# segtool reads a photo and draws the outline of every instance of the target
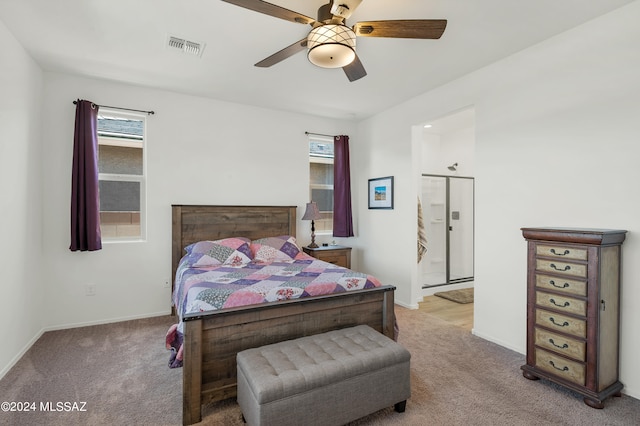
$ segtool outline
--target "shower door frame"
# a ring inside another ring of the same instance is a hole
[[[445,228],[446,232],[445,239],[445,283],[427,285],[422,283],[421,288],[425,289],[474,281],[475,269],[475,177],[428,174],[421,174],[421,177],[445,178],[445,195],[446,217]],[[451,275],[450,270],[451,266],[450,245],[450,234],[452,230],[451,220],[450,195],[450,179],[467,179],[472,181],[472,202],[471,206],[472,218],[472,229],[473,259],[472,271],[471,276],[451,280]],[[422,194],[422,185],[421,187],[421,196]]]

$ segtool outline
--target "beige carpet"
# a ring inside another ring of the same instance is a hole
[[[407,404],[406,413],[397,413],[390,407],[354,422],[350,425],[434,425],[438,426],[459,425],[537,425],[593,425],[624,426],[640,424],[640,401],[626,396],[607,399],[604,410],[595,410],[585,405],[579,396],[544,381],[530,381],[522,377],[520,367],[524,362],[524,356],[474,336],[465,330],[438,319],[421,310],[412,310],[396,307],[400,333],[399,342],[409,349],[412,355],[411,365],[412,395]],[[182,405],[182,370],[167,368],[168,354],[164,347],[164,334],[174,318],[160,317],[156,318],[45,333],[17,364],[0,382],[0,401],[43,402],[86,402],[86,412],[0,412],[0,425],[63,425],[67,426],[104,425],[181,425]],[[243,425],[239,408],[235,399],[208,405],[201,425]]]
[[[474,299],[474,288],[468,288],[464,289],[454,290],[443,292],[437,292],[433,295],[450,300],[457,303],[465,304],[469,303],[473,303]]]

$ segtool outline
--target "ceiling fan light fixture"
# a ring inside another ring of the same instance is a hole
[[[336,24],[326,24],[314,28],[309,34],[307,40],[308,54],[308,58],[310,62],[317,66],[325,68],[341,68],[351,63],[355,58],[356,35],[350,28],[344,25]]]

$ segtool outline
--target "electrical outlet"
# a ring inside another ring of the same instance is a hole
[[[85,285],[85,295],[88,296],[95,296],[96,294],[96,288],[95,284],[90,283]]]

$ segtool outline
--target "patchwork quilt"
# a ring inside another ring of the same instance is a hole
[[[267,263],[252,261],[245,264],[209,266],[196,268],[188,267],[179,267],[174,302],[180,316],[190,313],[209,311],[227,308],[313,296],[377,287],[381,285],[376,278],[313,258],[301,252],[292,261],[275,261]]]
[[[316,259],[300,251],[293,237],[284,236],[252,241],[241,238],[228,239],[212,242],[200,242],[189,246],[177,269],[173,302],[181,319],[187,314],[250,305],[372,288],[381,286],[380,281],[374,277]],[[167,334],[167,348],[173,350],[170,366],[181,367],[182,321]]]

